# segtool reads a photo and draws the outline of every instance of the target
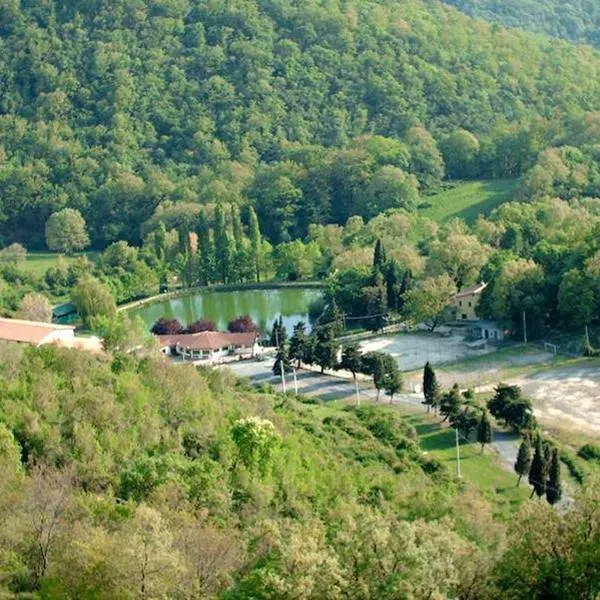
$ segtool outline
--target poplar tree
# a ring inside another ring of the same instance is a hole
[[[380,394],[380,390],[384,388],[385,384],[386,371],[384,362],[383,357],[378,354],[375,357],[372,368],[372,372],[373,382],[375,387],[377,391],[377,401],[379,401]]]
[[[196,231],[198,238],[198,248],[199,258],[198,265],[200,273],[200,280],[203,285],[207,285],[213,281],[214,249],[211,237],[211,233],[205,213],[202,211],[198,217]]]
[[[515,472],[519,475],[517,487],[520,483],[523,476],[528,474],[530,470],[532,461],[531,452],[531,445],[528,436],[525,436],[520,446],[514,468]]]
[[[231,209],[231,215],[233,235],[233,252],[232,256],[234,260],[232,262],[230,275],[237,281],[242,281],[245,269],[244,267],[246,261],[242,222],[241,223],[240,212],[238,206],[234,204]]]
[[[230,278],[230,263],[231,257],[229,236],[228,236],[224,212],[222,207],[219,203],[215,210],[215,255],[217,272],[220,279],[223,283],[227,283]]]
[[[528,478],[529,482],[533,487],[531,498],[535,493],[539,497],[543,496],[546,491],[546,471],[544,459],[544,449],[541,437],[538,437],[536,444],[533,458]]]
[[[251,259],[255,273],[256,281],[260,283],[260,256],[262,240],[258,219],[255,211],[253,207],[249,207],[248,211],[249,220],[248,235],[249,235]]]
[[[492,433],[491,424],[486,409],[482,413],[478,426],[477,433],[477,440],[481,445],[481,453],[485,452],[484,451],[485,445],[491,443]]]
[[[549,476],[546,491],[546,497],[548,502],[552,505],[556,504],[562,498],[562,489],[559,454],[558,448],[553,448],[549,468]]]
[[[440,387],[435,373],[429,361],[424,366],[423,381],[423,388],[424,400],[423,404],[427,405],[428,409],[428,413],[433,406],[434,408],[438,405],[440,393]]]

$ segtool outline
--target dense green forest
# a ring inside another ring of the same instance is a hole
[[[471,16],[484,19],[489,22],[498,23],[508,27],[516,27],[578,42],[600,46],[600,7],[595,0],[570,0],[565,2],[557,0],[442,0],[448,4],[452,5]]]
[[[280,395],[254,392],[218,372],[164,364],[157,358],[117,354],[100,357],[48,347],[21,351],[1,346],[0,377],[0,593],[7,598],[87,599],[213,598],[232,599],[391,599],[594,598],[598,592],[597,556],[599,551],[598,490],[590,485],[575,510],[562,513],[539,501],[522,506],[508,524],[495,511],[492,491],[485,497],[473,487],[456,481],[442,463],[426,458],[419,448],[415,430],[394,411],[381,406],[335,410]]]
[[[438,188],[444,177],[515,177],[533,165],[539,152],[550,145],[566,124],[579,120],[584,112],[600,108],[598,76],[599,57],[592,50],[476,22],[441,4],[412,1],[263,0],[222,2],[193,0],[64,2],[53,0],[39,4],[6,0],[0,8],[0,236],[4,245],[17,240],[30,249],[44,247],[44,225],[51,214],[67,206],[79,210],[87,223],[92,246],[101,249],[118,240],[140,244],[144,223],[171,203],[217,204],[223,201],[255,205],[264,234],[274,243],[306,236],[309,223],[343,223],[353,214],[368,218],[387,208],[415,207],[420,196]]]

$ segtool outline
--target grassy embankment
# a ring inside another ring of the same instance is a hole
[[[61,256],[68,263],[73,261],[79,256],[86,256],[92,261],[98,253],[92,252],[77,253],[70,256],[66,256],[58,253],[44,252],[28,252],[27,259],[23,267],[24,270],[36,276],[43,277],[48,269],[55,267],[58,260]]]
[[[511,200],[518,186],[518,179],[503,179],[501,180],[484,180],[461,183],[450,189],[424,199],[424,203],[431,206],[419,209],[419,213],[423,216],[442,224],[453,218],[462,218],[469,224],[473,223],[480,214],[489,215],[496,208],[505,202]]]

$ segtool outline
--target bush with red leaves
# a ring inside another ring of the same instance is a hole
[[[176,319],[169,319],[163,317],[156,322],[151,329],[151,332],[155,335],[178,335],[184,333],[184,328],[180,322]]]
[[[228,325],[228,331],[232,333],[239,333],[258,332],[259,330],[258,326],[253,322],[250,316],[245,315],[231,321]]]
[[[208,331],[215,331],[216,329],[215,323],[213,321],[206,319],[201,319],[194,322],[188,326],[187,333],[193,334]]]

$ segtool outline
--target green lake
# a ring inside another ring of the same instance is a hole
[[[240,316],[249,315],[260,328],[262,332],[268,332],[274,321],[281,316],[290,335],[296,322],[304,321],[309,329],[308,309],[310,304],[321,296],[322,292],[317,289],[293,288],[282,289],[262,289],[235,291],[206,291],[193,295],[186,295],[154,303],[132,310],[131,314],[142,318],[149,328],[161,317],[176,318],[185,326],[201,318],[213,320],[218,330],[226,330],[228,322]]]

